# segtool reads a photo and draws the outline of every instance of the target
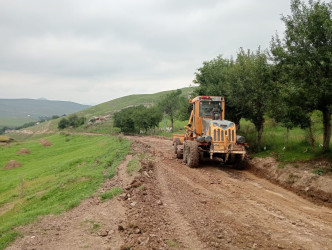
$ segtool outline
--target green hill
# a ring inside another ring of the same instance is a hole
[[[168,91],[160,92],[153,94],[146,94],[132,95],[118,98],[95,106],[93,106],[75,113],[73,113],[79,116],[84,116],[88,120],[94,117],[110,115],[111,117],[116,112],[127,107],[133,106],[144,105],[152,105],[157,103],[163,96],[175,90]],[[33,133],[42,131],[45,132],[53,132],[57,131],[58,122],[61,118],[49,121],[48,121],[32,127],[27,129]],[[105,133],[104,129],[105,130],[109,131],[112,124],[112,119],[97,125],[92,128],[79,128],[75,130],[80,130],[87,132],[100,132]],[[181,88],[182,95],[189,99],[189,98],[193,90],[193,87]],[[20,139],[16,133],[11,135],[14,139]]]
[[[160,92],[153,94],[147,94],[131,95],[123,97],[118,98],[101,104],[88,108],[76,113],[76,114],[80,116],[84,116],[88,119],[93,116],[97,116],[111,114],[111,115],[116,112],[127,107],[133,106],[144,105],[149,105],[157,103],[162,97],[175,90],[168,91]],[[182,90],[182,96],[189,97],[193,90],[194,89],[190,87],[180,89]]]

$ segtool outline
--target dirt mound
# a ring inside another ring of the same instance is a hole
[[[294,163],[283,164],[278,162],[273,157],[268,157],[266,158],[255,158],[250,161],[250,171],[256,175],[267,179],[289,190],[294,192],[303,197],[311,200],[317,203],[323,204],[329,207],[332,207],[332,173],[323,174],[323,172],[328,171],[327,169],[331,168],[331,163],[323,161],[318,162]],[[322,173],[318,172],[322,170]]]
[[[20,162],[13,160],[9,161],[4,167],[4,169],[12,169],[20,167],[22,167],[22,164]]]
[[[45,147],[52,146],[52,143],[47,139],[40,139],[39,141],[42,146]]]
[[[17,153],[17,154],[22,155],[26,154],[30,154],[30,150],[26,148],[21,148]]]

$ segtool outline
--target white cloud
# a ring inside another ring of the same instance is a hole
[[[282,34],[283,26],[279,16],[289,13],[289,0],[212,0],[208,1],[190,0],[179,1],[171,0],[129,0],[115,1],[99,0],[95,1],[81,0],[46,0],[1,0],[0,5],[0,98],[34,98],[45,97],[49,99],[69,100],[87,104],[96,104],[125,95],[139,93],[149,93],[189,86],[193,80],[195,71],[201,66],[204,60],[209,60],[221,54],[227,57],[235,55],[240,47],[255,49],[260,45],[264,48],[268,47],[272,36],[277,29]]]

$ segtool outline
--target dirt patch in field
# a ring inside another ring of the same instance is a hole
[[[17,154],[22,155],[26,154],[30,154],[30,150],[26,148],[21,148],[17,153]]]
[[[41,139],[39,140],[40,144],[44,147],[48,147],[53,145],[52,144],[48,139]]]
[[[4,169],[12,169],[22,167],[22,164],[19,162],[15,160],[10,160],[4,167]]]
[[[250,171],[257,175],[265,178],[281,186],[315,202],[331,207],[332,207],[332,172],[330,171],[332,164],[328,161],[324,160],[312,162],[300,163],[292,163],[286,164],[278,162],[272,157],[266,158],[255,158],[249,161],[250,165]]]

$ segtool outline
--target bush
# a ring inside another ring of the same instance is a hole
[[[58,128],[60,129],[64,129],[71,126],[75,128],[80,126],[84,124],[86,120],[86,118],[84,117],[79,117],[76,115],[72,115],[67,118],[69,119],[63,118],[61,119],[58,124]]]

